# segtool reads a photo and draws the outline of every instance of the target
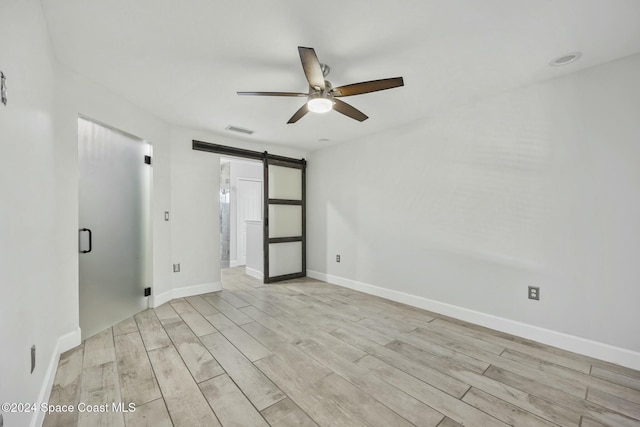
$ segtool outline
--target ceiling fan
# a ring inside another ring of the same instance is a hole
[[[309,84],[309,93],[281,92],[236,92],[240,95],[263,96],[307,97],[308,101],[286,122],[290,124],[296,122],[309,112],[323,113],[334,110],[360,122],[365,120],[369,117],[352,106],[337,98],[362,94],[404,86],[403,77],[398,77],[362,82],[333,88],[330,82],[325,79],[329,73],[330,69],[328,65],[320,63],[313,48],[303,47],[298,48],[304,72]]]

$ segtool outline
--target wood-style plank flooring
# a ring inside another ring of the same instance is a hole
[[[109,405],[105,412],[50,413],[46,416],[44,426],[389,426],[613,426],[640,426],[640,372],[571,353],[309,278],[267,286],[244,274],[242,268],[223,270],[223,292],[177,299],[152,310],[146,310],[94,336],[61,356],[49,403],[53,405]],[[111,402],[135,405],[135,412],[115,411]]]

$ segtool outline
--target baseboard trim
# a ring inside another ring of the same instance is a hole
[[[38,397],[37,403],[38,409],[43,402],[48,402],[55,377],[60,356],[64,352],[80,344],[81,342],[81,331],[79,327],[76,330],[63,335],[58,338],[50,359]],[[42,426],[46,413],[41,411],[35,411],[31,419],[30,426],[35,427]]]
[[[222,290],[222,286],[221,282],[210,282],[201,284],[178,288],[170,290],[158,295],[151,295],[150,304],[150,308],[155,308],[173,299],[191,296],[206,293],[220,291]]]
[[[260,271],[249,267],[245,267],[245,273],[250,276],[262,281],[263,279],[263,273]]]
[[[243,264],[236,260],[231,260],[230,263],[230,267],[232,268],[240,266],[245,264]]]
[[[307,269],[307,276],[313,278],[344,287],[430,311],[489,328],[521,337],[576,353],[624,366],[640,371],[640,353],[634,351],[544,328],[449,304],[345,278]]]

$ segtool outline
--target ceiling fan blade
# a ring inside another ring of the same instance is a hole
[[[331,94],[335,97],[342,97],[362,94],[404,86],[403,77],[396,77],[394,78],[390,78],[357,83],[343,86],[332,89]]]
[[[367,119],[369,117],[354,107],[338,99],[334,99],[335,103],[333,107],[334,110],[339,112],[349,117],[361,122]]]
[[[287,123],[290,124],[295,123],[301,118],[309,112],[307,105],[307,103],[306,103],[298,110],[297,110],[295,114],[291,117]]]
[[[313,48],[303,47],[298,46],[298,49],[305,75],[309,83],[310,87],[325,90],[325,85],[323,72],[316,54]]]
[[[303,93],[281,92],[237,92],[238,95],[245,96],[272,96],[295,97],[307,97],[308,95],[307,93]]]

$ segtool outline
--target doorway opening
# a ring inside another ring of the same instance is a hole
[[[224,156],[220,158],[220,262],[221,268],[237,267],[244,267],[246,273],[262,281],[262,271],[263,247],[262,243],[263,193],[263,167],[262,162]]]

